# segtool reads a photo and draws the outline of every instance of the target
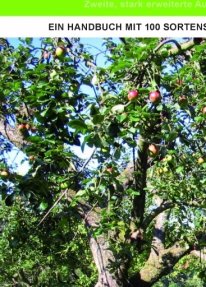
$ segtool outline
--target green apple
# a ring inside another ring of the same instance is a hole
[[[60,185],[61,189],[66,189],[68,186],[69,185],[65,182],[62,182]]]
[[[63,57],[65,54],[65,48],[63,47],[57,47],[55,53],[55,55],[59,58]]]
[[[200,164],[204,163],[204,159],[201,157],[199,157],[198,160],[198,164]]]
[[[111,110],[113,114],[119,114],[123,113],[124,109],[125,106],[122,104],[117,104],[119,105],[115,105],[114,108],[113,106]]]
[[[9,173],[5,170],[1,170],[3,171],[0,171],[0,175],[4,177],[8,177]]]
[[[172,155],[166,155],[164,159],[162,160],[166,162],[171,162],[173,158]]]

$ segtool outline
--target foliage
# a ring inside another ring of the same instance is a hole
[[[2,232],[0,244],[1,244],[1,268],[0,266],[1,273],[0,280],[1,286],[10,286],[17,283],[21,286],[68,286],[68,282],[72,286],[80,286],[84,283],[87,287],[96,279],[94,275],[92,276],[94,267],[92,263],[91,256],[88,252],[87,237],[81,222],[77,223],[78,219],[74,223],[68,212],[67,217],[61,217],[61,213],[56,216],[45,226],[37,228],[38,223],[36,214],[30,210],[24,208],[23,203],[19,200],[11,207],[7,207],[2,202],[1,209],[1,228]],[[61,211],[67,213],[66,211]]]
[[[126,45],[117,40],[105,39],[101,49],[95,54],[78,39],[39,39],[36,44],[32,38],[18,39],[18,45],[14,47],[6,41],[1,45],[0,56],[0,92],[1,106],[0,110],[1,154],[1,207],[0,220],[1,224],[0,281],[2,286],[54,286],[94,286],[97,280],[97,271],[89,245],[91,237],[98,239],[104,234],[108,237],[109,247],[116,260],[111,263],[110,270],[116,270],[122,266],[122,261],[127,263],[129,276],[141,271],[144,267],[152,248],[155,215],[149,220],[150,214],[158,208],[155,200],[157,196],[171,207],[167,209],[167,219],[164,223],[165,237],[164,245],[168,248],[179,242],[187,249],[188,255],[194,245],[200,248],[205,247],[205,170],[206,166],[205,147],[206,132],[205,127],[206,116],[203,110],[205,106],[205,42],[194,44],[187,54],[179,51],[174,44],[166,43],[159,46],[159,39],[127,39]],[[197,260],[193,260],[191,266],[183,274],[178,266],[174,273],[154,286],[183,286],[182,280],[190,286],[197,276],[194,267],[198,268]],[[23,176],[17,173],[15,168],[8,164],[7,153],[16,148],[21,150],[30,164],[28,172]],[[149,91],[160,90],[162,98],[159,103],[151,103],[149,99]],[[100,219],[95,229],[87,219],[92,212],[96,213]],[[132,243],[131,234],[141,227],[145,233]],[[88,162],[81,159],[80,152],[87,152],[90,147],[93,152]],[[140,92],[137,97],[130,102],[127,97],[128,91],[136,89]],[[147,149],[150,144],[158,146],[158,153],[153,157]],[[130,162],[137,164],[137,168],[127,174],[127,167]],[[61,57],[55,54],[56,47],[63,47],[65,52]],[[202,271],[199,281],[199,287],[204,281],[205,275]],[[143,154],[138,142],[143,140]],[[99,59],[107,62],[103,65],[98,64]],[[175,47],[176,54],[170,52]]]

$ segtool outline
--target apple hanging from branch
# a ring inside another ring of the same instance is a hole
[[[50,53],[49,52],[45,50],[43,53],[43,58],[45,59],[49,59],[50,55]]]
[[[36,157],[34,155],[30,155],[29,157],[29,161],[35,161]]]
[[[28,124],[25,124],[25,129],[30,130],[31,126],[30,128],[30,124],[26,123]]]
[[[159,90],[155,90],[157,91],[151,91],[149,94],[149,98],[150,102],[155,104],[159,102],[161,99],[161,95]]]
[[[58,46],[55,51],[55,56],[59,58],[61,58],[65,55],[66,51],[64,47],[62,46]]]
[[[199,157],[198,160],[198,164],[200,165],[204,163],[204,161],[203,157]]]
[[[188,101],[187,103],[187,97],[185,95],[181,95],[178,99],[179,104],[182,106],[183,106],[187,105]]]
[[[111,167],[107,167],[106,170],[106,172],[111,173],[113,172],[113,168]]]
[[[0,175],[4,177],[8,177],[9,175],[8,171],[6,170],[1,170],[0,173]]]
[[[113,106],[111,110],[113,114],[122,114],[124,111],[125,106],[121,104],[117,104],[119,105],[115,105],[114,108]]]
[[[128,92],[128,100],[131,101],[136,98],[137,98],[139,93],[138,90],[132,90]]]
[[[171,162],[173,159],[172,155],[168,154],[169,155],[166,155],[163,159],[164,162]]]
[[[150,144],[148,148],[149,155],[152,157],[154,157],[158,155],[159,151],[158,145],[157,147],[155,144]]]
[[[64,189],[68,188],[68,184],[65,182],[63,182],[60,184],[60,188],[63,189]]]
[[[28,123],[23,123],[18,125],[18,130],[22,132],[26,131],[27,129],[27,131],[31,130],[31,125]]]
[[[202,108],[202,112],[205,116],[206,115],[206,106]]]
[[[26,124],[22,124],[24,123],[18,125],[18,130],[21,131],[25,130],[26,128]]]

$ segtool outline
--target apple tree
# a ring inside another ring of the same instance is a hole
[[[0,128],[1,151],[0,174],[1,178],[0,247],[0,281],[3,286],[93,286],[98,287],[137,286],[142,287],[175,285],[177,281],[192,282],[196,280],[201,287],[206,277],[204,266],[206,258],[205,249],[206,242],[205,225],[206,192],[205,187],[206,152],[205,148],[206,132],[206,84],[206,42],[203,38],[185,39],[140,39],[134,38],[122,39],[102,38],[102,46],[95,49],[92,45],[84,45],[82,40],[77,38],[48,38],[36,39],[26,38],[16,40],[14,47],[7,39],[0,39],[0,95],[1,99]],[[24,175],[17,170],[18,161],[9,162],[8,157],[21,152],[22,161],[29,161],[29,168]]]

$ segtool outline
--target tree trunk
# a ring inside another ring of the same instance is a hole
[[[100,220],[99,214],[94,211],[87,213],[85,220],[86,224],[89,229],[89,235],[90,233],[89,242],[91,251],[93,256],[94,262],[97,268],[98,274],[98,281],[94,287],[123,287],[123,278],[124,268],[118,267],[115,263],[115,258],[113,253],[110,249],[109,242],[109,235],[103,234],[97,236],[93,236],[93,232],[98,225]]]
[[[173,267],[178,261],[183,256],[188,253],[188,248],[181,245],[177,243],[173,246],[166,249],[164,245],[165,238],[164,225],[167,218],[166,212],[162,212],[156,216],[154,229],[153,233],[153,237],[150,254],[148,259],[145,264],[142,268],[139,273],[132,277],[128,286],[135,287],[149,287],[156,283],[159,279],[166,275],[170,273]],[[158,195],[155,195],[154,200],[157,207],[160,207],[163,201]]]
[[[116,275],[114,271],[110,271],[111,264],[115,262],[114,255],[113,257],[112,251],[109,250],[109,246],[108,242],[103,235],[102,235],[95,238],[91,237],[90,240],[90,246],[94,260],[96,266],[98,270],[98,281],[95,287],[118,287],[123,286],[118,277],[118,270]]]
[[[153,284],[160,280],[162,277],[170,273],[175,264],[185,255],[189,253],[187,248],[186,247],[182,247],[177,244],[167,249],[162,250],[161,252],[157,254],[154,250],[152,251],[151,252],[149,257],[147,261],[139,273],[132,277],[130,281],[131,284],[126,286],[137,287],[148,287],[153,286]]]

